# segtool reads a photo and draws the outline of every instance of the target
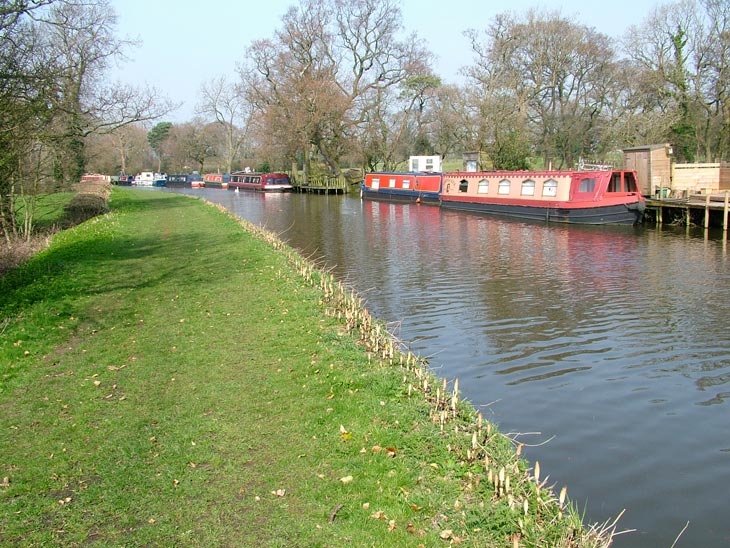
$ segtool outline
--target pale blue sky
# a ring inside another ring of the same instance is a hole
[[[110,0],[118,15],[118,33],[121,37],[135,39],[140,46],[129,52],[130,60],[113,72],[112,79],[131,83],[150,84],[177,103],[185,103],[179,110],[165,119],[175,122],[188,121],[192,118],[200,87],[204,81],[225,74],[234,75],[236,64],[252,41],[265,37],[281,26],[281,18],[290,6],[299,4],[299,0],[222,0],[203,2],[196,0]],[[596,3],[584,0],[511,0],[504,2],[485,0],[400,0],[404,26],[407,33],[416,32],[437,57],[435,72],[447,82],[458,83],[458,69],[472,63],[472,56],[463,32],[469,28],[485,29],[497,13],[525,14],[529,8],[557,11],[581,24],[593,27],[611,37],[620,37],[633,25],[641,23],[655,7],[669,2],[657,0],[616,0]]]

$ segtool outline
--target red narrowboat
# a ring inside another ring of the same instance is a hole
[[[228,188],[229,178],[229,174],[221,174],[217,173],[215,174],[205,174],[203,177],[203,186],[207,188],[213,188],[224,189]]]
[[[261,173],[253,172],[239,171],[231,174],[227,189],[237,191],[242,190],[246,190],[270,192],[287,192],[292,190],[292,185],[288,175],[285,173]]]
[[[455,209],[541,221],[598,225],[609,224],[633,225],[642,222],[645,205],[645,200],[638,188],[636,172],[628,170],[612,170],[586,171],[572,170],[535,172],[521,171],[467,172],[449,172],[443,174],[441,197],[441,207],[449,209]]]
[[[391,172],[372,172],[366,174],[361,186],[361,198],[369,199],[420,203],[438,205],[442,181],[441,173]]]

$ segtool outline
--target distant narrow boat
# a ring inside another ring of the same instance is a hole
[[[645,205],[645,200],[638,188],[636,172],[628,170],[582,171],[531,171],[453,172],[443,173],[441,204],[443,208],[464,210],[520,218],[553,222],[587,224],[615,224],[632,225],[642,222]]]
[[[166,187],[181,188],[192,188],[193,183],[198,183],[202,182],[202,178],[200,174],[196,173],[191,174],[172,174],[168,175]]]
[[[217,173],[215,174],[205,174],[203,177],[203,184],[206,188],[210,188],[227,189],[229,184],[230,176],[229,174],[221,174]]]
[[[361,197],[367,199],[422,203],[435,205],[439,204],[442,177],[440,173],[412,172],[367,172],[361,185]]]
[[[228,190],[246,190],[270,192],[287,192],[292,190],[292,185],[288,175],[285,173],[260,173],[240,171],[231,173],[228,185]]]
[[[135,176],[132,182],[132,185],[139,186],[165,186],[167,177],[165,174],[154,172],[141,172]]]

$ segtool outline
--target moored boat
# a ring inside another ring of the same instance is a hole
[[[607,224],[633,225],[642,222],[645,205],[645,200],[638,188],[636,172],[629,170],[611,170],[589,171],[570,170],[532,172],[522,171],[466,172],[444,172],[440,197],[442,207],[518,218],[553,222],[602,225]]]
[[[229,182],[230,178],[229,174],[223,174],[217,173],[215,174],[205,174],[203,177],[203,184],[206,188],[210,188],[227,189]]]
[[[248,190],[270,192],[287,192],[293,189],[289,176],[285,173],[262,173],[242,171],[231,173],[227,189],[236,191],[243,190]]]
[[[198,183],[202,182],[202,178],[200,174],[196,172],[191,174],[169,174],[167,178],[167,182],[166,186],[174,188],[192,188],[194,183]]]
[[[165,186],[167,177],[165,174],[154,172],[139,172],[134,178],[131,185],[140,186]]]
[[[419,172],[367,172],[361,184],[361,197],[368,199],[423,203],[437,205],[439,201],[442,182],[442,177],[441,173]]]

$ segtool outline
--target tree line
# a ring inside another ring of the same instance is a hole
[[[130,45],[116,36],[116,15],[107,0],[0,0],[0,228],[7,243],[22,229],[27,236],[33,228],[28,225],[36,194],[67,187],[80,179],[90,160],[87,144],[92,137],[116,132],[129,125],[159,118],[171,112],[173,106],[153,89],[111,84],[104,79],[110,63],[120,58]],[[23,223],[15,218],[20,200],[26,213]]]
[[[131,45],[115,36],[115,15],[106,0],[2,0],[0,110],[1,124],[0,182],[4,198],[19,181],[51,181],[57,185],[75,180],[83,171],[132,172],[153,167],[165,171],[231,171],[245,166],[300,170],[305,175],[339,175],[345,168],[402,169],[409,154],[438,154],[447,158],[478,151],[482,168],[574,167],[581,159],[604,163],[620,158],[620,149],[636,145],[670,142],[678,161],[730,161],[730,0],[684,0],[660,5],[620,37],[611,37],[560,13],[534,9],[521,14],[505,13],[495,16],[485,28],[463,30],[470,43],[459,84],[446,84],[434,70],[434,57],[416,33],[408,34],[396,0],[301,0],[289,8],[269,38],[254,41],[243,51],[235,74],[223,75],[201,85],[195,119],[185,123],[158,122],[174,107],[152,90],[107,84],[104,70]]]

